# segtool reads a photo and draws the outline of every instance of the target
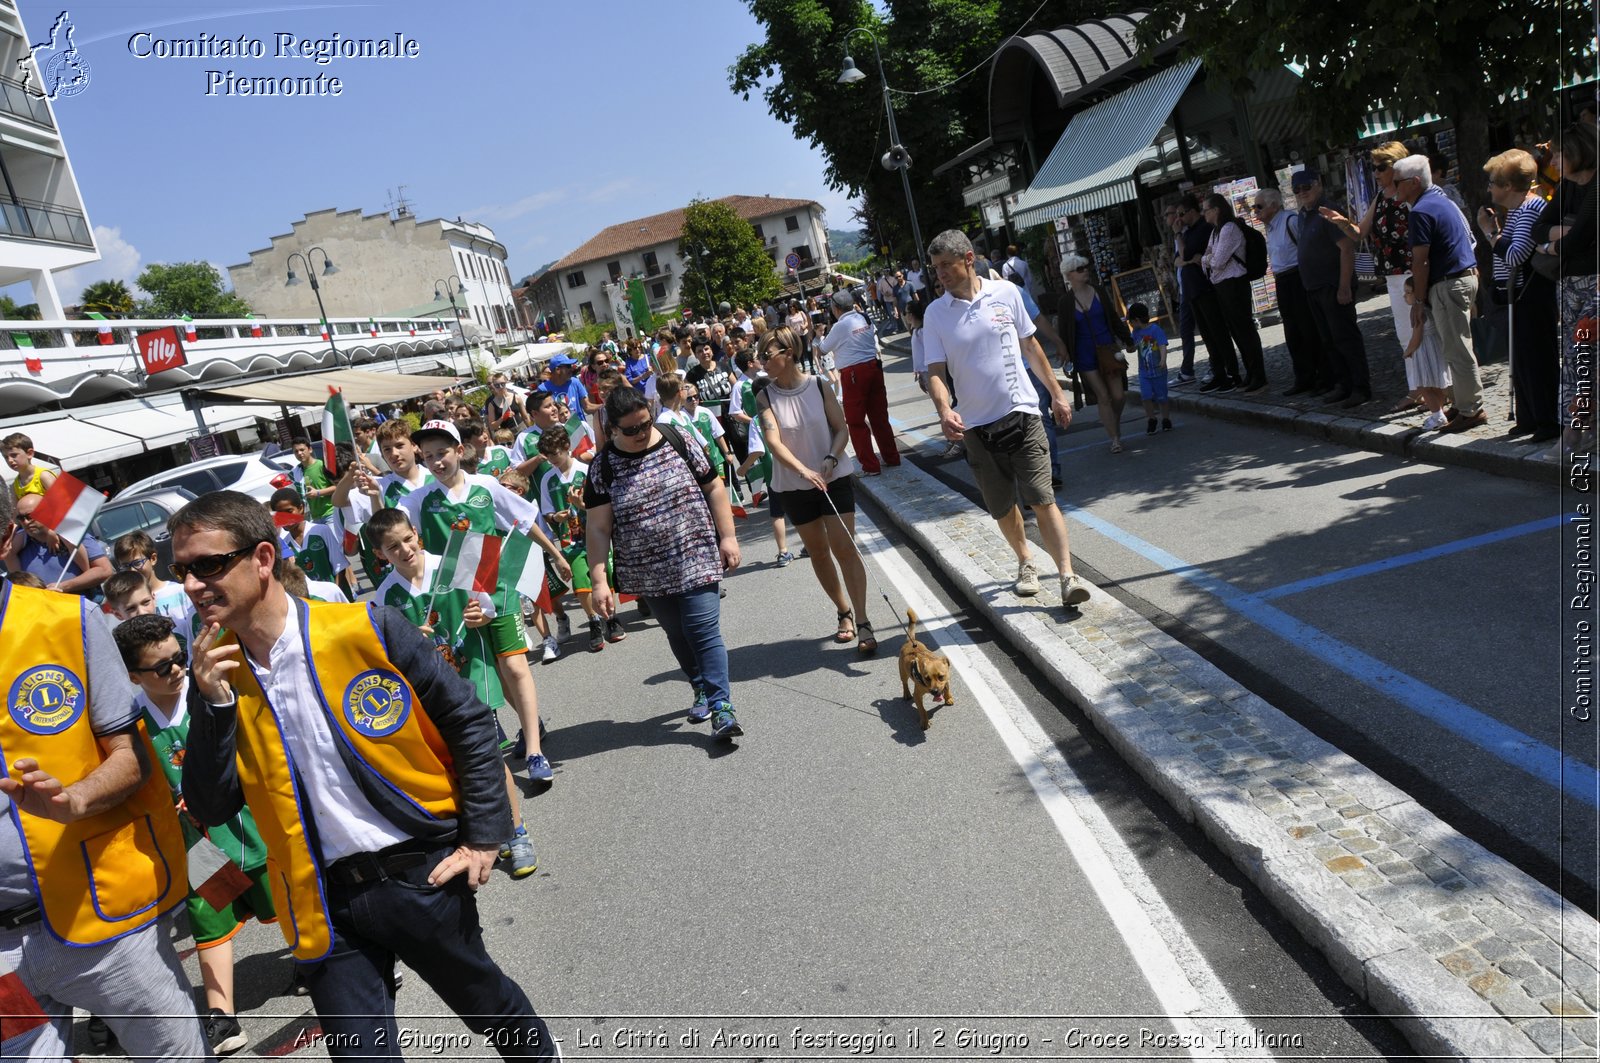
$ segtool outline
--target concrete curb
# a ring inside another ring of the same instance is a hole
[[[1137,681],[1116,682],[1066,641],[1046,593],[1022,609],[997,589],[995,576],[981,561],[1010,553],[993,524],[925,473],[909,464],[857,483],[897,527],[932,556],[974,607],[1090,718],[1124,759],[1185,818],[1198,826],[1326,958],[1346,983],[1401,1029],[1419,1053],[1464,1058],[1545,1058],[1547,1051],[1418,941],[1390,912],[1374,905],[1306,848],[1253,798],[1242,797],[1236,771],[1224,771],[1204,757],[1206,736],[1176,735],[1146,711],[1153,695]],[[1450,828],[1395,787],[1248,691],[1096,587],[1083,615],[1093,618],[1096,645],[1131,673],[1167,673],[1192,702],[1207,701],[1211,716],[1229,716],[1234,733],[1253,733],[1282,750],[1282,760],[1314,769],[1367,812],[1444,858],[1451,868],[1471,868],[1477,900],[1500,905],[1519,929],[1534,923],[1550,938],[1567,941],[1568,959],[1579,967],[1562,990],[1575,996],[1593,996],[1585,981],[1594,972],[1571,956],[1594,956],[1600,944],[1596,921],[1567,907],[1560,896]],[[1416,906],[1445,904],[1456,897],[1425,880],[1415,891]],[[1001,549],[972,537],[979,518]],[[1554,1037],[1562,1049],[1572,1033],[1563,1025]]]

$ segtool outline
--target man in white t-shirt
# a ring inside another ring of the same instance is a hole
[[[1002,278],[1012,282],[1034,294],[1032,272],[1026,261],[1021,257],[1018,246],[1008,244],[1007,257],[1002,264],[1001,269]]]
[[[1024,598],[1039,593],[1040,587],[1017,498],[1034,512],[1043,542],[1059,569],[1063,602],[1070,606],[1089,600],[1089,588],[1072,573],[1067,530],[1052,487],[1049,449],[1030,372],[1047,386],[1056,423],[1064,429],[1071,424],[1072,407],[1034,335],[1036,330],[1016,284],[979,277],[970,240],[958,230],[949,230],[937,236],[928,248],[933,268],[946,292],[926,309],[922,332],[929,390],[947,439],[963,442],[986,507],[1019,559],[1016,593]],[[951,405],[951,384],[962,401],[959,414]]]
[[[901,462],[888,412],[886,388],[873,325],[856,307],[853,295],[847,290],[834,292],[828,303],[836,322],[820,344],[821,351],[832,356],[842,382],[843,406],[855,454],[865,476],[878,475],[881,471],[879,456],[874,450],[874,439],[882,453],[882,463],[896,468]]]

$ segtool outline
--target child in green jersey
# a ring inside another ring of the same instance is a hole
[[[335,532],[326,525],[307,522],[304,504],[295,488],[280,488],[270,497],[269,506],[280,529],[280,546],[292,554],[309,580],[339,583],[347,593],[349,602],[356,599],[356,589],[343,548]]]

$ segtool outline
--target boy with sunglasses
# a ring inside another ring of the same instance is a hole
[[[264,923],[274,923],[277,917],[266,878],[266,851],[248,807],[243,807],[232,821],[204,832],[205,839],[241,873],[235,876],[237,893],[231,900],[216,905],[193,890],[186,901],[191,931],[195,939],[206,998],[205,1030],[207,1043],[218,1055],[237,1051],[249,1043],[235,1016],[233,938],[252,915]],[[168,617],[148,613],[131,617],[115,630],[115,640],[130,679],[136,688],[135,707],[140,710],[178,812],[186,846],[192,853],[203,837],[198,824],[187,813],[182,793],[182,770],[190,723],[186,708],[188,655]]]

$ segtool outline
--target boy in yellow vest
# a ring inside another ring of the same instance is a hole
[[[275,528],[264,508],[242,492],[216,492],[191,502],[170,519],[175,575],[183,579],[203,628],[193,647],[183,791],[189,810],[203,824],[219,826],[248,802],[268,851],[275,908],[326,1034],[325,1047],[333,1058],[402,1058],[389,976],[397,959],[421,977],[465,1023],[506,1056],[551,1060],[556,1054],[549,1030],[520,988],[489,958],[473,893],[488,881],[502,842],[514,830],[491,712],[420,631],[395,609],[364,604],[321,604],[290,598],[279,583]]]
[[[68,1059],[74,1006],[105,1018],[130,1058],[210,1059],[186,978],[160,917],[180,904],[188,892],[183,843],[168,789],[158,770],[110,631],[78,596],[0,584],[0,688],[11,692],[0,714],[0,1003],[0,1058]]]

